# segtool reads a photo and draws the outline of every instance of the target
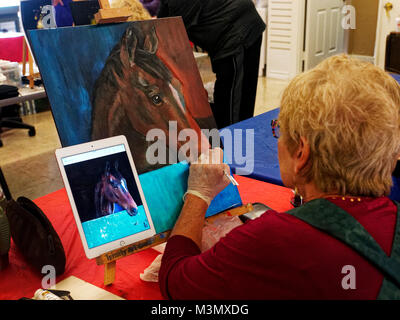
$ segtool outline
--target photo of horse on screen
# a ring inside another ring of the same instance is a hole
[[[126,180],[121,174],[118,169],[118,161],[115,161],[112,169],[110,163],[106,162],[105,170],[95,188],[95,200],[96,216],[100,217],[112,214],[115,212],[115,206],[118,205],[127,211],[130,216],[135,216],[138,212],[138,208],[136,203],[129,192]]]

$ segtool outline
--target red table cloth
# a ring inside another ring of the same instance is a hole
[[[65,272],[56,278],[58,282],[72,275],[126,299],[133,300],[157,300],[162,299],[158,283],[142,281],[139,276],[153,261],[159,253],[151,248],[121,259],[117,261],[115,282],[109,286],[104,286],[104,266],[98,266],[95,261],[86,258],[65,189],[62,189],[35,200],[36,204],[42,209],[53,225],[63,244],[67,260]],[[29,267],[12,241],[10,252],[10,264],[7,269],[0,271],[0,299],[19,299],[23,297],[32,297],[35,291],[40,288],[43,276]],[[261,202],[278,211],[285,211],[292,208],[289,201],[293,194],[289,189],[244,177],[234,176],[239,183],[238,187],[244,204],[248,203]]]
[[[21,63],[23,60],[23,45],[24,35],[21,33],[7,33],[1,34],[0,32],[0,59],[15,62]],[[28,61],[28,54],[26,57],[26,61]]]

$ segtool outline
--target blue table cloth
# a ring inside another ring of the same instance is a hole
[[[393,185],[391,191],[390,198],[393,200],[400,201],[400,177],[396,176],[394,176],[392,177],[393,181]],[[392,73],[391,74],[400,84],[400,74],[396,74]]]
[[[233,172],[234,173],[278,185],[283,185],[280,174],[277,147],[277,139],[273,137],[270,124],[272,119],[277,119],[279,112],[279,108],[273,110],[232,125],[219,131],[224,145],[224,150],[225,156],[229,159],[227,152],[231,154],[231,161],[228,161]]]
[[[397,74],[391,73],[391,76],[397,80],[397,82],[399,82],[400,84],[400,74]]]

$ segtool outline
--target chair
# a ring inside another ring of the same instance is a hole
[[[1,107],[0,109],[0,135],[1,133],[3,128],[27,129],[28,129],[28,135],[31,136],[35,136],[36,132],[35,127],[24,123],[23,122],[20,116],[12,117],[7,117],[3,118],[2,116]],[[0,139],[0,147],[4,146],[3,145],[1,138]],[[14,107],[19,108],[19,105],[15,105],[11,107]]]
[[[19,104],[9,106],[5,107],[0,107],[0,135],[4,127],[5,128],[9,128],[28,129],[29,136],[35,136],[36,132],[35,127],[24,123],[19,115]],[[5,99],[14,97],[18,96],[18,90],[16,87],[5,85],[0,85],[0,99]],[[0,147],[4,146],[0,137]]]

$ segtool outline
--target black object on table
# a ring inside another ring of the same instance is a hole
[[[0,166],[0,186],[3,191],[4,195],[5,196],[7,200],[11,200],[12,197],[9,189],[4,176]]]

